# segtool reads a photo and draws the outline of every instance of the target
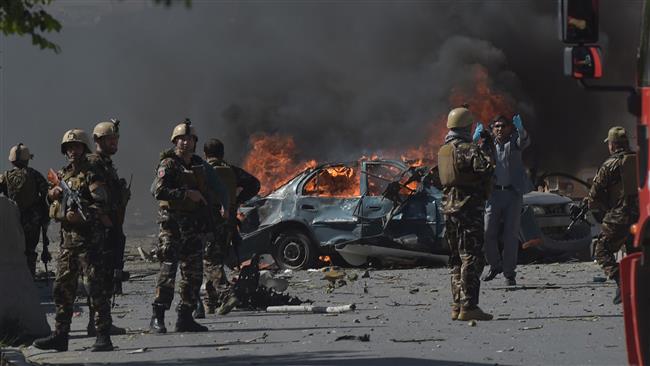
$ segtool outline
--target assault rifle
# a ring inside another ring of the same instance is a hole
[[[569,233],[575,226],[575,225],[581,221],[587,221],[586,215],[589,211],[588,205],[586,200],[583,200],[580,205],[572,207],[570,213],[571,222],[567,227],[566,232]]]
[[[87,217],[83,211],[79,192],[72,190],[65,181],[60,179],[54,170],[49,169],[47,176],[48,181],[53,185],[61,188],[63,192],[61,201],[62,207],[62,212],[65,214],[69,208],[70,209],[75,210],[81,217],[83,221],[87,221]]]

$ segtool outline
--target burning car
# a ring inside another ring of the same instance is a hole
[[[361,160],[351,162],[329,163],[306,169],[266,196],[248,201],[240,210],[242,241],[238,251],[242,258],[248,258],[254,253],[271,253],[282,268],[303,269],[313,266],[321,255],[338,255],[351,265],[362,265],[370,258],[402,258],[434,260],[446,260],[449,250],[443,236],[444,222],[440,208],[442,195],[435,174],[425,174],[429,169],[409,166],[403,162],[391,160]],[[553,193],[533,192],[524,196],[521,241],[525,248],[533,246],[542,251],[578,251],[589,247],[591,240],[591,229],[589,223],[581,222],[568,233],[566,229],[570,222],[571,199]]]

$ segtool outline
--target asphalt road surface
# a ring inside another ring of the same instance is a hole
[[[339,314],[275,314],[262,311],[235,311],[224,316],[210,315],[199,321],[210,329],[204,333],[173,333],[175,311],[166,312],[166,322],[170,333],[163,335],[148,334],[157,265],[141,261],[134,250],[137,245],[150,246],[151,238],[129,241],[127,268],[134,278],[124,284],[125,295],[117,297],[113,315],[114,324],[129,329],[128,335],[111,337],[117,350],[104,353],[93,353],[88,350],[95,338],[86,337],[87,309],[83,300],[75,307],[69,351],[59,353],[27,347],[22,350],[28,361],[35,364],[194,365],[459,365],[525,364],[530,365],[622,365],[626,363],[623,317],[621,307],[613,305],[614,284],[594,282],[594,277],[603,276],[597,266],[591,262],[529,265],[519,267],[518,286],[514,289],[505,287],[501,276],[482,286],[480,304],[484,310],[495,315],[495,320],[471,325],[467,322],[450,320],[449,278],[446,267],[390,270],[369,270],[369,278],[361,278],[365,269],[345,269],[347,284],[329,293],[322,272],[294,272],[284,275],[291,281],[287,293],[313,301],[317,305],[357,304],[356,311]],[[53,305],[47,289],[42,287],[42,300],[48,311],[48,321],[53,325]],[[365,337],[369,340],[336,340],[341,336]]]

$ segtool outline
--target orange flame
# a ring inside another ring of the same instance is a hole
[[[274,134],[270,135],[258,134],[250,137],[251,150],[244,160],[243,168],[260,179],[261,185],[260,195],[265,195],[278,188],[295,175],[308,168],[314,168],[318,163],[314,160],[300,160],[292,136]],[[514,111],[512,98],[492,89],[490,79],[486,68],[477,64],[473,69],[474,87],[471,91],[453,87],[449,100],[451,106],[459,106],[467,102],[477,121],[490,122],[498,113],[510,118]],[[326,168],[318,175],[318,179],[312,180],[305,185],[305,193],[334,197],[359,195],[359,174],[358,169],[340,166]],[[387,153],[385,157],[399,157],[412,166],[433,166],[437,164],[437,153],[447,133],[446,122],[446,115],[438,117],[426,127],[427,139],[421,145]],[[375,160],[381,157],[375,154],[368,156],[362,156],[360,160]],[[408,188],[414,188],[413,184]]]

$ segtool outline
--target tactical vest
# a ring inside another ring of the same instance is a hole
[[[621,157],[621,161],[619,166],[620,180],[607,190],[608,194],[608,207],[616,207],[620,199],[631,196],[635,196],[638,194],[637,179],[637,154],[633,152],[627,152]]]
[[[187,190],[199,190],[207,200],[208,196],[205,173],[203,165],[195,165],[188,169],[181,165],[180,175],[178,179],[179,188]],[[194,202],[188,198],[184,198],[186,199],[166,201],[163,200],[159,201],[159,206],[164,209],[191,212],[198,210],[202,206],[202,202]]]
[[[29,173],[28,168],[21,168],[17,169],[13,169],[5,173],[5,177],[7,182],[7,189],[9,198],[15,202],[21,211],[22,211],[31,207],[37,202],[39,195],[34,177]]]
[[[458,145],[460,142],[456,140],[446,144],[441,147],[438,153],[438,165],[441,184],[446,187],[471,186],[480,183],[480,177],[476,174],[474,172],[471,166],[462,166],[459,161],[457,154]]]

